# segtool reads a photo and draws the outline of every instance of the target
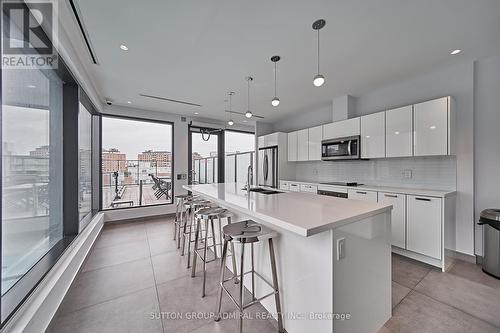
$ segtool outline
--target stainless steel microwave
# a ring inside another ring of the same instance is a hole
[[[322,143],[322,160],[326,161],[337,160],[347,160],[360,159],[360,136],[352,136],[350,137],[346,137],[333,139],[323,140]]]

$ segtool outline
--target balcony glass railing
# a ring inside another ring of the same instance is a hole
[[[225,182],[240,182],[245,183],[247,179],[247,174],[248,166],[254,164],[254,154],[253,150],[248,152],[240,152],[228,154],[225,157]],[[210,157],[202,158],[193,158],[192,163],[193,163],[192,170],[193,170],[192,179],[193,184],[206,184],[218,182],[217,163],[218,159],[215,155]]]
[[[132,207],[172,203],[172,195],[171,160],[161,161],[121,160],[115,160],[103,159],[101,176],[102,180],[102,209]]]

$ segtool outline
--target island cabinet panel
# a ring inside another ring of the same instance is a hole
[[[442,213],[442,199],[440,198],[421,196],[407,195],[407,249],[440,260],[442,256],[442,232],[442,225],[441,221]]]
[[[297,161],[307,161],[308,159],[308,148],[309,150],[308,141],[308,133],[309,133],[308,129],[302,129],[304,130],[299,130],[297,134]]]
[[[323,139],[332,139],[344,137],[355,136],[360,135],[360,117],[355,117],[357,118],[353,118],[323,125]]]
[[[395,109],[387,110],[386,113],[386,157],[408,157],[413,155],[413,120],[412,116],[413,106],[411,105]]]
[[[405,238],[406,234],[406,195],[396,193],[378,192],[378,202],[384,204],[388,204],[393,206],[391,217],[392,241],[392,245],[402,248],[406,248],[406,242]]]
[[[348,197],[349,199],[360,200],[371,202],[377,202],[377,192],[375,191],[370,191],[359,189],[349,189],[348,192]]]
[[[385,111],[376,113],[364,116],[361,117],[361,154],[362,158],[385,158]]]
[[[301,184],[300,189],[301,192],[304,192],[317,193],[318,187],[317,185],[305,184]]]
[[[442,155],[448,155],[448,116],[449,118],[448,109],[449,97],[438,99],[416,104],[414,106],[414,155],[417,156]]]
[[[288,161],[293,161],[291,162],[297,161],[297,137],[298,131],[293,131],[295,132],[289,132],[288,135]]]
[[[311,160],[315,161],[317,160],[321,160],[321,143],[323,136],[323,126],[319,126],[315,127],[309,128],[308,147],[308,160]]]

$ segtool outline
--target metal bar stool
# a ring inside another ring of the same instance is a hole
[[[220,317],[222,297],[222,291],[224,291],[238,308],[240,313],[239,320],[239,328],[238,332],[242,333],[243,323],[243,310],[274,294],[278,321],[278,328],[280,333],[284,332],[279,293],[276,264],[274,251],[273,238],[278,235],[275,231],[251,220],[247,220],[240,222],[226,225],[223,229],[224,239],[224,243],[222,253],[220,277],[218,291],[215,321],[219,321]],[[224,275],[228,243],[238,242],[241,244],[240,279],[239,302],[234,298],[224,284],[232,279],[226,279]],[[268,240],[273,283],[269,282],[254,269],[254,243],[258,242],[266,239]],[[255,276],[257,276],[272,288],[273,292],[267,294],[259,298],[255,298]],[[251,274],[252,282],[252,300],[244,305],[244,288],[243,277],[247,274]],[[246,242],[251,244],[251,270],[244,273],[244,251]]]
[[[219,207],[213,207],[211,208],[203,208],[195,212],[196,227],[195,236],[195,242],[193,254],[192,272],[191,277],[195,277],[196,273],[196,263],[198,256],[203,263],[203,276],[202,297],[205,297],[206,283],[206,264],[217,260],[217,246],[222,246],[221,220],[225,218],[229,226],[231,223],[232,214],[226,209]],[[237,277],[236,262],[234,254],[234,244],[231,244],[231,253],[233,269],[233,273],[234,283],[238,282]],[[204,244],[203,248],[199,248],[198,243],[199,245],[200,234],[202,226],[202,220],[205,228]],[[219,237],[220,242],[216,244],[216,238],[214,224],[214,220],[219,221],[220,239]],[[207,257],[207,251],[209,247],[211,247],[214,254],[214,258],[210,260]],[[212,245],[213,246],[208,246],[208,238],[212,238]],[[209,225],[212,233],[212,237],[208,237]],[[199,250],[204,250],[202,255]]]
[[[176,210],[174,224],[174,230],[173,241],[177,240],[177,247],[179,250],[180,246],[180,232],[181,228],[180,228],[183,215],[184,207],[184,200],[193,198],[193,194],[181,194],[175,196],[176,200]]]
[[[201,198],[194,198],[191,200],[186,200],[185,205],[186,212],[183,224],[182,243],[181,256],[185,256],[184,255],[186,248],[186,238],[188,238],[187,245],[187,268],[190,268],[191,258],[191,243],[195,243],[191,235],[195,233],[194,222],[194,212],[201,208],[209,207],[213,204],[209,201]]]

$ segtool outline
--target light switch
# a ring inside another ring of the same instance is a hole
[[[345,258],[345,238],[341,238],[337,240],[337,261],[338,261]]]

